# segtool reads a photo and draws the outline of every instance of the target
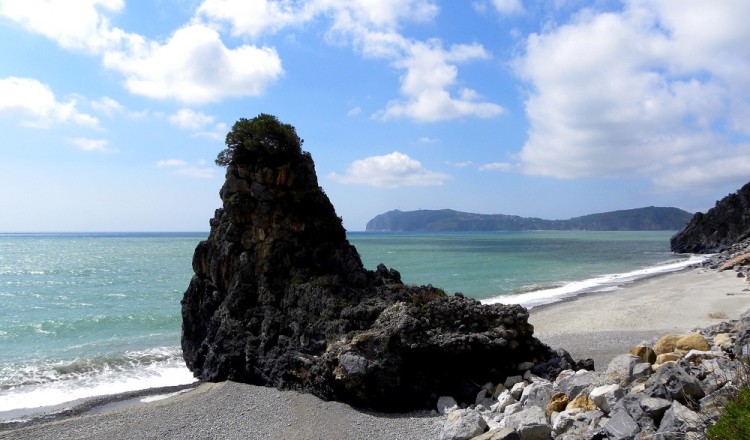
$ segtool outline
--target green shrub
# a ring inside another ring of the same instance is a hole
[[[743,386],[738,393],[736,397],[727,404],[722,415],[715,425],[709,427],[706,432],[706,438],[709,440],[727,440],[750,439],[750,386]]]

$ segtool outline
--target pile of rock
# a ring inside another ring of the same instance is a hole
[[[702,267],[715,270],[725,270],[746,271],[748,265],[750,265],[750,239],[746,239],[730,246],[722,252],[713,255],[702,262]]]
[[[535,375],[531,368],[522,375],[509,377],[501,385],[486,384],[470,405],[459,405],[450,397],[440,397],[437,410],[447,415],[440,440],[476,439],[487,440],[514,439],[528,440],[545,439],[704,439],[706,427],[717,419],[726,403],[747,381],[746,364],[739,359],[750,354],[750,312],[746,312],[739,320],[726,322],[685,335],[667,334],[650,344],[644,343],[613,359],[605,372],[564,370],[553,380],[545,380]]]

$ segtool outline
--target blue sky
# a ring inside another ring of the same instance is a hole
[[[268,112],[295,126],[315,160],[319,181],[349,230],[363,230],[368,219],[387,210],[449,209],[559,219],[605,211],[656,205],[703,212],[750,180],[750,29],[750,3],[745,0],[701,1],[466,0],[462,1],[400,0],[159,0],[151,2],[109,0],[0,0],[0,204],[0,231],[203,231],[220,202],[218,195],[225,171],[212,163],[235,120]]]

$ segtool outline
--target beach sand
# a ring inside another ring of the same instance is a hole
[[[0,426],[0,438],[19,439],[172,439],[395,439],[437,439],[444,419],[424,412],[398,415],[381,414],[359,410],[338,402],[325,402],[310,395],[228,382],[219,384],[204,384],[173,397],[148,403],[111,403],[84,414],[12,428]],[[702,269],[690,270],[650,278],[611,292],[589,294],[554,304],[532,309],[530,321],[535,327],[535,334],[548,345],[567,349],[574,358],[593,357],[598,370],[604,369],[610,359],[642,341],[652,341],[663,334],[673,332],[681,333],[736,318],[750,308],[750,294],[747,283],[731,271],[721,273]]]
[[[597,371],[606,370],[607,365],[614,356],[624,353],[640,342],[654,342],[659,336],[669,333],[686,333],[698,327],[705,327],[725,321],[735,319],[750,308],[750,285],[733,271],[720,272],[699,268],[695,268],[673,273],[648,278],[610,292],[586,294],[558,303],[538,307],[531,310],[529,321],[535,328],[535,335],[542,341],[555,348],[564,348],[576,359],[589,357],[594,359]]]

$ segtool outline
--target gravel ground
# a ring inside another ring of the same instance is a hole
[[[204,384],[172,397],[144,404],[131,395],[117,396],[46,422],[23,425],[0,425],[0,439],[62,440],[67,439],[167,439],[318,440],[437,439],[444,421],[442,417],[427,412],[403,414],[385,414],[359,410],[338,402],[326,402],[307,394],[229,382],[217,384]],[[650,341],[667,332],[685,332],[729,319],[735,319],[750,307],[750,292],[746,291],[748,284],[731,272],[692,270],[653,278],[613,292],[589,295],[532,310],[530,320],[538,337],[550,346],[566,348],[574,358],[592,357],[598,370],[605,369],[610,359],[642,341]]]
[[[444,420],[427,412],[402,414],[384,414],[359,410],[338,402],[325,402],[311,395],[230,382],[215,384],[203,384],[194,389],[174,397],[149,403],[109,405],[78,416],[64,418],[46,423],[23,426],[0,432],[0,439],[84,439],[233,439],[251,440],[258,439],[312,440],[357,439],[437,439]]]

